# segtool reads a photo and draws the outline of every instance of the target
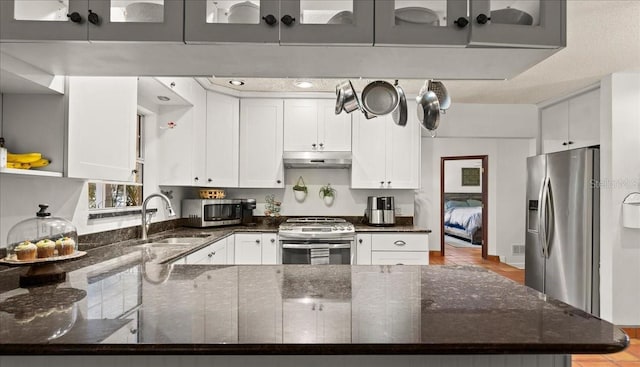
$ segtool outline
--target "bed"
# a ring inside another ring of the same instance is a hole
[[[466,240],[475,245],[481,245],[483,236],[482,219],[482,193],[444,193],[444,216],[443,221],[445,234]]]

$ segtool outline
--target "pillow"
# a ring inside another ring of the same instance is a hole
[[[445,210],[446,210],[457,207],[467,207],[470,205],[465,201],[449,200],[445,202]]]
[[[466,201],[468,204],[468,206],[473,207],[478,207],[482,206],[482,201],[474,199],[469,199]]]

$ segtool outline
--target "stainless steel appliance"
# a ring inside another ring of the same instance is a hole
[[[598,316],[599,314],[599,192],[597,183],[599,179],[599,148],[583,148],[527,158],[527,171],[528,175],[525,253],[525,284],[552,297]]]
[[[395,204],[394,197],[392,196],[385,197],[369,196],[367,200],[367,207],[365,211],[365,220],[368,224],[378,226],[393,226],[395,223]]]
[[[314,265],[329,264],[353,264],[355,260],[355,228],[352,224],[341,218],[324,218],[312,217],[310,218],[292,218],[281,224],[278,230],[280,258],[283,264],[310,264]]]
[[[194,227],[209,227],[227,225],[240,224],[242,221],[242,200],[238,199],[186,199],[182,201],[182,218],[188,218],[187,226]]]
[[[255,224],[254,220],[253,211],[256,207],[256,200],[254,199],[242,199],[242,212],[241,219],[242,219],[241,223],[244,225],[251,225]]]
[[[351,152],[314,151],[300,152],[296,152],[292,151],[283,153],[283,163],[286,168],[351,168],[352,158]]]

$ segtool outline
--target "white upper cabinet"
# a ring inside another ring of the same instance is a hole
[[[124,41],[183,42],[183,2],[179,0],[55,0],[26,1],[22,0],[2,0],[0,4],[0,38],[4,41],[44,41],[53,40],[76,41]]]
[[[119,181],[132,181],[134,177],[133,171],[135,167],[135,139],[137,108],[137,77],[68,77],[68,142],[67,177],[99,179]]]
[[[185,42],[190,43],[224,43],[243,42],[284,44],[373,45],[373,0],[338,0],[328,1],[306,0],[255,0],[250,2],[242,0],[220,1],[199,1],[185,1]]]
[[[389,115],[368,120],[361,114],[354,114],[353,129],[353,139],[352,188],[374,188],[415,189],[420,187],[420,128],[416,119],[415,114],[409,113],[409,118],[406,126],[397,126]],[[415,111],[415,102],[408,100],[408,111]]]
[[[398,45],[402,44],[419,45],[478,46],[556,48],[566,45],[565,35],[566,1],[523,0],[385,0],[375,2],[375,45]]]
[[[334,100],[298,99],[284,100],[284,151],[351,151],[351,115],[345,113],[338,115],[334,114],[335,104]]]
[[[173,78],[169,81],[159,78],[155,78],[155,82],[167,91],[173,91],[172,99],[180,99],[172,105],[170,101],[160,105],[158,109],[157,122],[158,146],[156,150],[157,154],[157,159],[159,170],[159,181],[161,185],[172,185],[181,186],[200,185],[204,180],[204,137],[206,129],[206,92],[193,78]],[[153,95],[148,98],[157,98]],[[179,89],[174,87],[179,85]]]
[[[260,188],[284,188],[283,143],[283,101],[279,99],[243,99],[240,104],[240,166],[239,187]]]
[[[590,146],[599,144],[600,112],[600,89],[598,88],[546,107],[541,110],[541,145],[542,153],[547,153]]]
[[[239,115],[240,103],[238,98],[226,96],[212,92],[207,92],[207,99],[206,140],[202,143],[206,148],[206,176],[201,185],[221,187],[238,187],[239,173],[239,134],[240,124]]]

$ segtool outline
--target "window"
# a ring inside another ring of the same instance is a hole
[[[124,209],[134,207],[139,207],[142,205],[143,195],[144,159],[143,153],[144,149],[144,140],[143,121],[144,117],[138,113],[136,127],[136,158],[135,169],[133,172],[132,182],[125,183],[121,182],[89,181],[88,186],[88,207],[90,211],[97,210],[112,209]]]

